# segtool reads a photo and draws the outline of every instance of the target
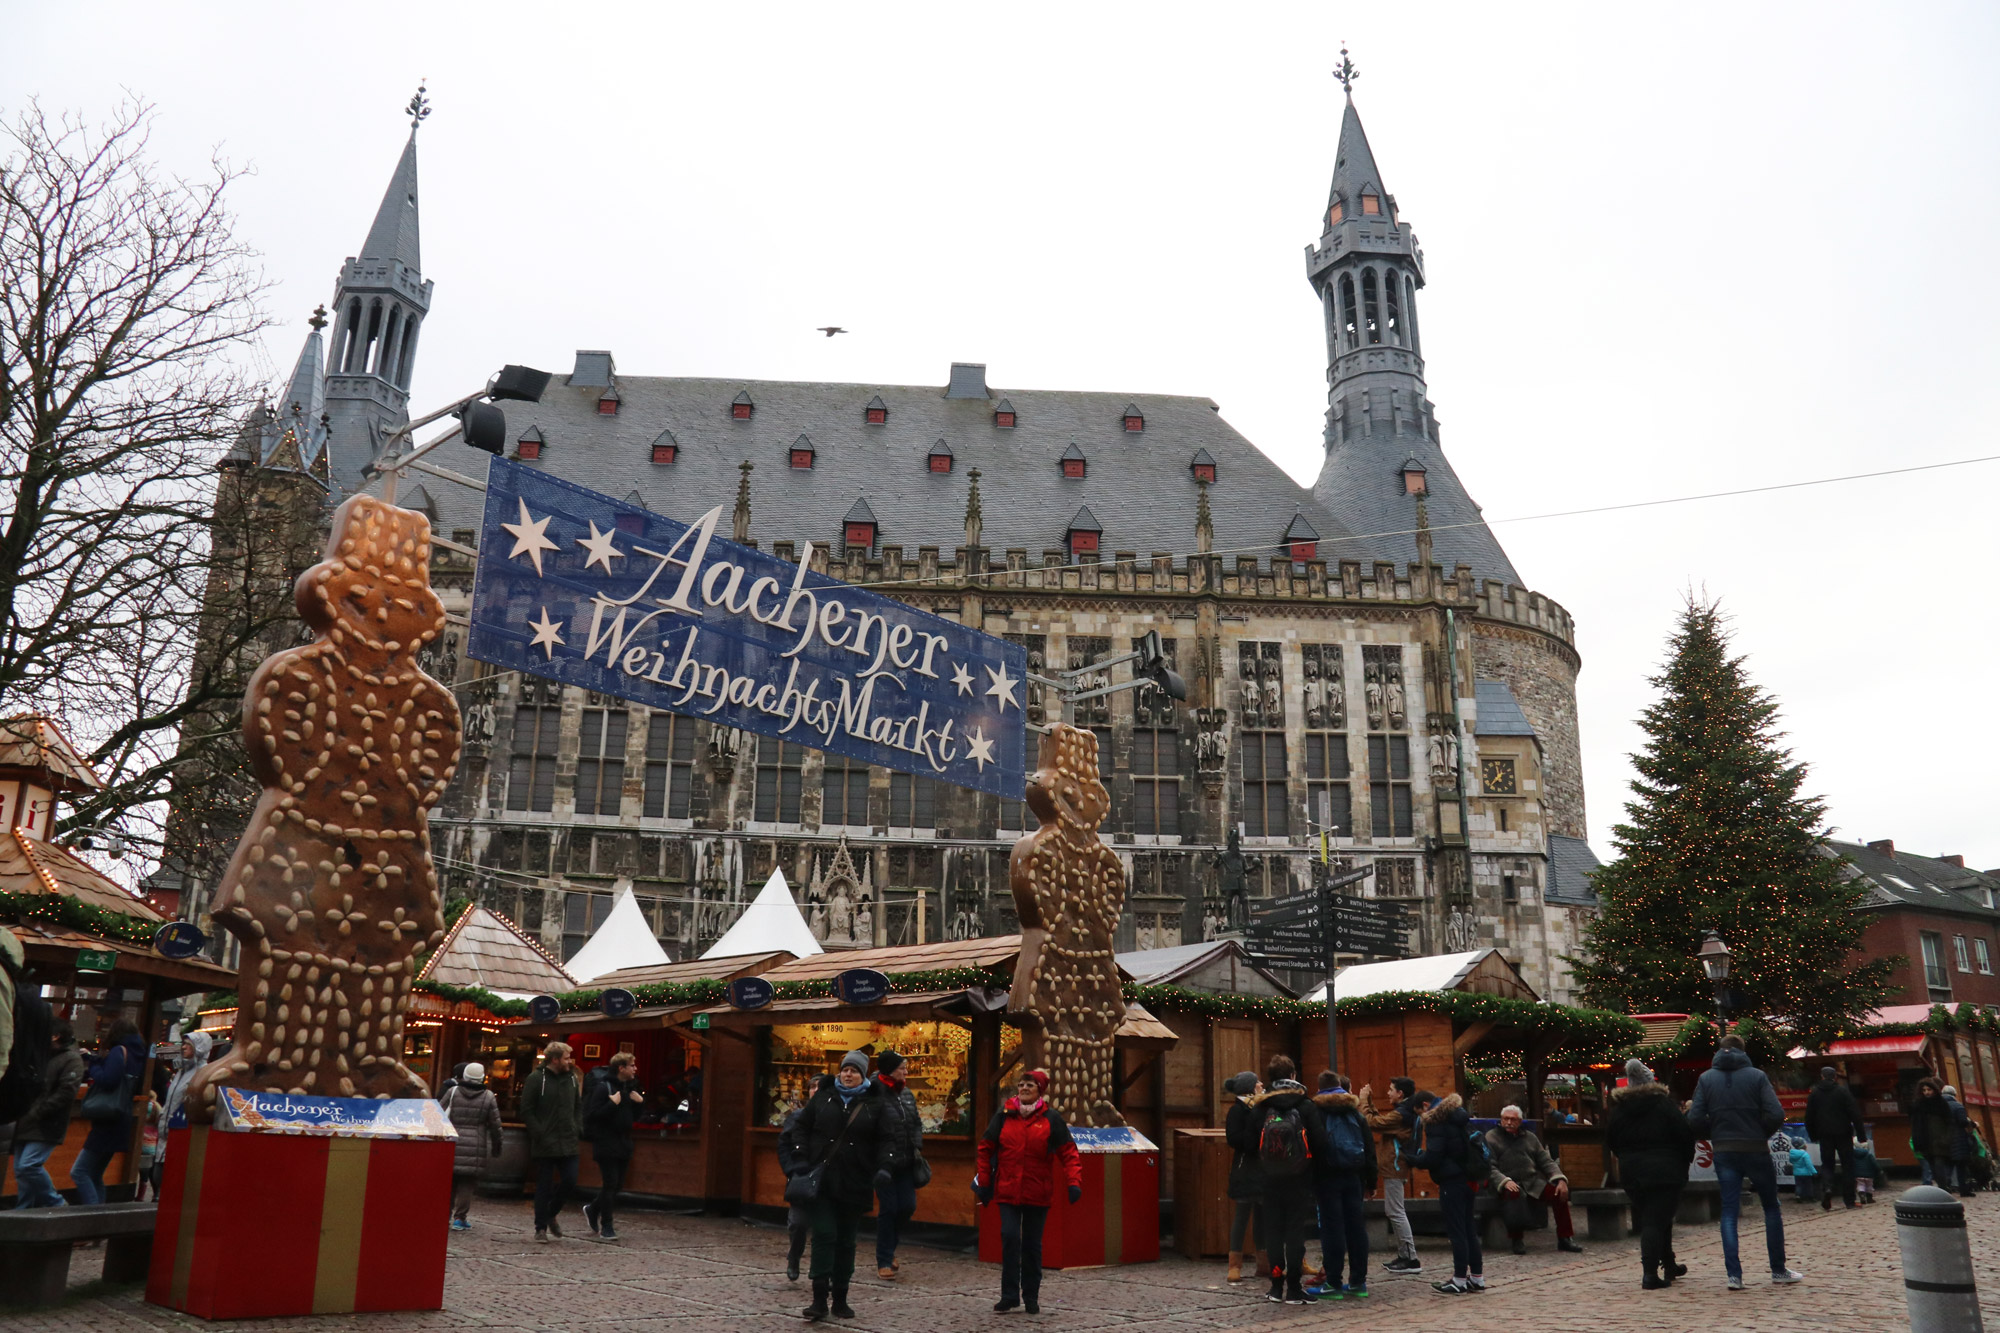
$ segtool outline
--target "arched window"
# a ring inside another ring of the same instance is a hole
[[[1358,332],[1354,283],[1351,274],[1343,274],[1340,280],[1341,330],[1342,345],[1349,350],[1358,346]]]
[[[361,350],[364,344],[361,302],[356,298],[351,300],[346,320],[345,336],[341,366],[342,373],[350,374],[358,373]]]
[[[1384,341],[1393,344],[1400,344],[1404,342],[1401,314],[1401,286],[1399,274],[1392,268],[1384,273],[1384,292],[1386,304],[1386,320]]]
[[[383,332],[383,312],[382,303],[378,300],[370,303],[365,345],[362,353],[360,370],[364,374],[379,373],[379,355]]]
[[[378,362],[377,373],[385,378],[392,378],[399,347],[404,320],[404,315],[400,307],[390,307],[384,339],[378,351]]]
[[[1413,277],[1404,275],[1404,316],[1409,326],[1405,344],[1420,352],[1416,315]]]
[[[407,390],[409,386],[413,365],[415,347],[420,324],[414,315],[406,317],[399,359],[399,363],[396,381],[398,387]]]
[[[1372,345],[1382,342],[1380,323],[1380,306],[1376,271],[1372,268],[1363,270],[1362,285],[1366,342]]]

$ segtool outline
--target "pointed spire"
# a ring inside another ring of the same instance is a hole
[[[979,486],[980,470],[975,467],[968,472],[969,488],[964,521],[965,544],[968,549],[975,549],[981,546],[983,534],[983,510]]]
[[[1362,214],[1361,197],[1371,193],[1384,201],[1380,206],[1386,214],[1388,197],[1350,92],[1343,111],[1329,201],[1329,211],[1335,203],[1344,204],[1347,218]]]
[[[325,308],[320,306],[309,321],[310,330],[278,409],[281,419],[299,429],[301,439],[306,438],[309,428],[322,414],[324,406],[324,373],[325,357],[321,329],[326,325]],[[305,429],[295,426],[297,418],[303,418]]]
[[[735,504],[733,524],[733,540],[740,544],[748,544],[750,536],[751,505],[750,500],[750,474],[755,469],[750,460],[745,459],[739,465],[740,478]]]
[[[411,133],[358,257],[364,259],[395,260],[414,272],[420,270],[418,179],[416,148],[416,124],[414,120]],[[426,106],[421,114],[429,114]]]

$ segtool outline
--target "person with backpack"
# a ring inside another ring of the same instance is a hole
[[[63,1207],[67,1202],[55,1186],[45,1163],[66,1138],[78,1090],[87,1071],[83,1055],[77,1050],[72,1025],[64,1020],[49,1025],[49,1052],[43,1065],[39,1093],[15,1121],[13,1143],[18,1208]]]
[[[1383,1265],[1383,1272],[1401,1275],[1418,1275],[1423,1271],[1405,1204],[1408,1184],[1412,1173],[1411,1146],[1418,1110],[1413,1103],[1418,1088],[1411,1078],[1399,1076],[1390,1081],[1396,1100],[1387,1112],[1376,1112],[1371,1085],[1364,1085],[1358,1095],[1365,1122],[1376,1137],[1377,1170],[1383,1193],[1385,1222],[1397,1249],[1397,1256]]]
[[[92,1125],[70,1170],[80,1205],[100,1204],[105,1201],[103,1175],[113,1158],[130,1149],[135,1124],[133,1103],[144,1068],[146,1053],[135,1023],[122,1017],[109,1025],[101,1052],[89,1066],[90,1089],[82,1111]]]
[[[854,1049],[845,1054],[835,1075],[824,1076],[787,1132],[793,1161],[804,1164],[787,1182],[786,1200],[804,1205],[811,1220],[812,1304],[801,1313],[808,1322],[855,1317],[847,1301],[853,1271],[859,1218],[869,1210],[876,1190],[888,1183],[889,1148],[882,1133],[882,1106],[886,1097],[879,1083],[868,1076],[869,1055]]]
[[[1515,1255],[1525,1254],[1526,1203],[1537,1200],[1549,1207],[1556,1224],[1558,1251],[1581,1254],[1583,1248],[1574,1238],[1573,1220],[1568,1202],[1569,1184],[1559,1165],[1536,1134],[1525,1129],[1522,1108],[1510,1105],[1501,1110],[1498,1126],[1485,1132],[1486,1151],[1492,1163],[1488,1179],[1501,1198],[1511,1249]]]
[[[1700,1076],[1687,1118],[1695,1133],[1710,1140],[1721,1197],[1721,1231],[1728,1290],[1742,1290],[1744,1285],[1738,1249],[1738,1226],[1743,1186],[1747,1180],[1763,1204],[1767,1252],[1773,1285],[1785,1285],[1802,1282],[1802,1276],[1788,1267],[1775,1167],[1768,1145],[1769,1136],[1784,1123],[1783,1112],[1767,1075],[1753,1067],[1740,1036],[1724,1036],[1708,1070]]]
[[[1278,1055],[1267,1066],[1264,1092],[1253,1098],[1251,1104],[1257,1135],[1258,1168],[1262,1186],[1262,1204],[1272,1265],[1267,1300],[1289,1304],[1309,1304],[1317,1299],[1303,1289],[1305,1229],[1315,1202],[1312,1161],[1326,1153],[1320,1118],[1305,1087],[1296,1078],[1296,1066],[1288,1056]]]
[[[1346,1091],[1346,1080],[1334,1071],[1322,1071],[1313,1104],[1319,1117],[1327,1152],[1313,1160],[1313,1179],[1317,1198],[1324,1287],[1326,1293],[1349,1299],[1366,1297],[1368,1245],[1363,1198],[1373,1191],[1377,1177],[1377,1161],[1372,1137],[1360,1109],[1360,1098]],[[1346,1261],[1343,1282],[1343,1255]]]
[[[621,1051],[611,1057],[606,1078],[592,1080],[584,1105],[582,1127],[591,1144],[601,1183],[596,1199],[582,1205],[582,1213],[593,1234],[606,1241],[616,1241],[614,1209],[633,1156],[633,1129],[644,1108],[645,1095],[637,1081],[636,1054]]]
[[[1420,1091],[1414,1100],[1420,1108],[1414,1132],[1414,1164],[1428,1171],[1439,1191],[1440,1208],[1453,1254],[1453,1276],[1433,1283],[1433,1289],[1445,1294],[1483,1293],[1486,1289],[1481,1241],[1475,1214],[1474,1193],[1491,1173],[1482,1135],[1475,1134],[1461,1098],[1455,1093],[1440,1099]]]
[[[1804,1123],[1809,1137],[1821,1145],[1822,1163],[1827,1179],[1822,1182],[1821,1205],[1823,1210],[1831,1211],[1835,1177],[1841,1182],[1845,1208],[1857,1207],[1854,1142],[1867,1136],[1858,1101],[1833,1065],[1820,1070],[1820,1079],[1809,1094],[1804,1115]]]
[[[887,1281],[899,1277],[897,1254],[901,1227],[915,1213],[917,1188],[928,1182],[929,1170],[922,1157],[923,1132],[920,1111],[904,1070],[907,1058],[892,1050],[883,1050],[876,1056],[876,1078],[884,1090],[883,1133],[890,1152],[891,1185],[878,1193],[876,1242],[878,1278]]]
[[[993,1309],[1001,1314],[1023,1305],[1029,1314],[1038,1314],[1042,1263],[1042,1240],[1047,1214],[1055,1199],[1057,1170],[1060,1166],[1069,1204],[1077,1204],[1082,1194],[1082,1164],[1069,1129],[1046,1095],[1049,1078],[1044,1069],[1025,1072],[1016,1084],[1016,1095],[994,1116],[978,1144],[974,1194],[982,1207],[997,1201],[1001,1211],[1002,1264],[1001,1297]]]
[[[1688,1270],[1674,1259],[1672,1228],[1695,1150],[1696,1137],[1668,1086],[1657,1082],[1648,1064],[1636,1057],[1626,1062],[1627,1084],[1612,1093],[1605,1131],[1606,1148],[1616,1156],[1620,1181],[1629,1199],[1633,1226],[1639,1232],[1644,1291],[1663,1288]]]
[[[468,1214],[478,1178],[502,1149],[502,1123],[497,1097],[487,1085],[484,1065],[471,1061],[454,1071],[452,1086],[444,1092],[441,1105],[457,1134],[454,1156],[450,1230],[470,1231]]]

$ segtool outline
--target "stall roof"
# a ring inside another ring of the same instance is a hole
[[[622,969],[592,978],[592,986],[601,988],[614,986],[629,989],[639,986],[672,983],[686,983],[707,980],[732,980],[739,976],[757,975],[768,968],[791,960],[791,955],[782,950],[767,953],[702,959]]]
[[[576,979],[539,945],[503,915],[477,905],[466,908],[417,978],[453,986],[483,987],[505,998],[524,999],[543,993],[559,993],[577,989]]]
[[[1827,1044],[1824,1051],[1815,1053],[1801,1050],[1792,1053],[1794,1058],[1803,1058],[1811,1053],[1831,1057],[1847,1057],[1900,1054],[1921,1054],[1928,1039],[1924,1034],[1905,1035],[1837,1039]]]
[[[172,984],[162,988],[165,996],[234,989],[238,979],[237,971],[218,966],[202,956],[184,960],[168,959],[154,952],[149,945],[115,941],[77,931],[56,923],[32,920],[8,926],[22,945],[30,964],[54,963],[73,972],[75,954],[84,950],[116,952],[118,958],[115,971],[153,977]]]
[[[609,916],[583,946],[565,962],[565,970],[582,983],[590,983],[610,972],[631,968],[659,966],[672,961],[660,944],[637,901],[629,882],[616,896]]]
[[[166,918],[140,898],[114,882],[67,849],[32,836],[17,826],[0,838],[0,892],[67,896],[90,906],[163,922]]]
[[[1227,939],[1115,954],[1115,962],[1133,982],[1150,985],[1177,983],[1192,988],[1226,993],[1257,993],[1290,997],[1292,993],[1275,974],[1253,963],[1238,940]]]
[[[1497,949],[1487,949],[1349,966],[1336,976],[1336,998],[1343,1000],[1396,991],[1463,991],[1509,995],[1519,998],[1539,999]],[[1309,1001],[1325,1001],[1325,983],[1302,997]]]
[[[801,958],[822,952],[822,947],[811,931],[793,898],[781,870],[775,870],[752,902],[716,943],[703,953],[703,959],[783,952]]]
[[[761,974],[774,983],[783,981],[829,979],[851,968],[866,968],[888,973],[922,972],[959,967],[995,967],[1012,961],[1019,953],[1021,938],[1018,934],[920,945],[827,952],[785,963]]]
[[[59,789],[102,789],[103,782],[55,724],[40,716],[26,714],[0,719],[0,768],[18,768],[44,771]]]
[[[1114,1035],[1116,1044],[1129,1048],[1153,1048],[1166,1049],[1178,1044],[1179,1034],[1151,1014],[1143,1006],[1128,1002],[1124,1021]]]

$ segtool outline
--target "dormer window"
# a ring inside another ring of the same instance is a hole
[[[928,468],[933,473],[949,473],[953,470],[954,458],[952,451],[944,440],[940,438],[933,447],[928,456]]]
[[[864,411],[864,419],[866,425],[885,425],[888,411],[880,396],[876,396],[869,402]]]
[[[1330,206],[1328,214],[1328,228],[1339,224],[1344,219],[1344,203],[1336,199]]]
[[[754,405],[747,390],[740,391],[731,404],[731,415],[734,420],[745,421],[750,420],[754,409]]]
[[[1381,201],[1378,195],[1371,193],[1364,193],[1361,197],[1361,211],[1364,216],[1375,216],[1381,213]]]
[[[532,426],[517,439],[517,458],[522,461],[534,461],[540,458],[544,442],[543,436],[538,426]]]
[[[1217,465],[1214,459],[1205,448],[1201,448],[1190,462],[1190,472],[1197,482],[1214,483],[1217,478]]]
[[[801,434],[790,448],[789,455],[789,465],[795,469],[811,470],[814,466],[816,450],[808,436]]]
[[[1317,558],[1317,542],[1320,536],[1306,519],[1301,511],[1296,513],[1280,539],[1291,561],[1310,561]]]
[[[600,397],[597,403],[597,411],[599,416],[614,416],[618,414],[621,402],[615,387],[608,387]]]
[[[848,512],[843,521],[844,544],[851,551],[858,550],[864,554],[873,548],[876,541],[878,526],[876,518],[864,497],[858,499]]]
[[[675,463],[677,456],[677,441],[670,431],[662,431],[651,446],[651,463],[658,465],[669,465]]]
[[[1427,478],[1425,466],[1415,456],[1408,456],[1399,472],[1404,482],[1406,494],[1412,496],[1422,496],[1427,494]]]
[[[1060,459],[1061,476],[1067,479],[1083,479],[1086,474],[1086,460],[1084,454],[1073,440]]]
[[[1100,549],[1102,528],[1087,505],[1079,508],[1069,523],[1066,535],[1071,561],[1078,561],[1087,556],[1095,558]]]
[[[1016,413],[1010,400],[1002,399],[997,405],[993,415],[994,425],[1001,429],[1013,429],[1016,425]]]
[[[1127,432],[1136,433],[1143,431],[1144,427],[1144,419],[1142,414],[1135,404],[1128,404],[1123,414],[1123,427]]]

